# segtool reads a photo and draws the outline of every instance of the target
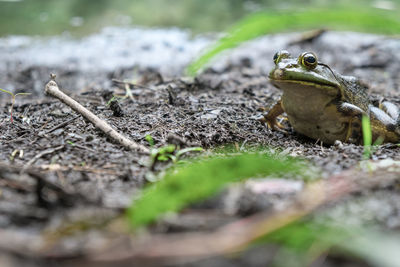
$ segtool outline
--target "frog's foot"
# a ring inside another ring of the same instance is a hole
[[[357,117],[354,117],[350,119],[347,133],[344,142],[349,143],[356,143],[356,144],[360,143],[362,139],[362,134],[361,121],[362,120]]]
[[[283,132],[287,133],[288,129],[288,128],[282,125],[277,119],[280,115],[284,113],[284,111],[280,100],[270,109],[268,113],[264,114],[262,118],[261,117],[260,122],[265,123],[269,128]],[[283,120],[287,120],[287,118],[283,116]]]
[[[344,142],[357,143],[359,143],[361,139],[362,135],[361,124],[361,119],[363,115],[367,115],[365,111],[364,111],[360,108],[352,104],[344,102],[343,104],[342,102],[338,108],[338,112],[339,111],[348,118],[348,127],[346,136]]]
[[[277,119],[277,117],[273,118],[269,118],[267,115],[269,114],[265,115],[261,118],[258,120],[267,126],[268,128],[279,131],[285,133],[287,133],[289,130],[290,129],[286,127],[280,123]],[[282,121],[288,119],[285,117],[283,117],[279,119]]]

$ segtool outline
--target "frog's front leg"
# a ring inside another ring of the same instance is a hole
[[[272,129],[273,129],[285,132],[286,127],[285,127],[277,121],[277,117],[284,113],[284,110],[282,104],[282,100],[279,100],[267,113],[262,116],[264,117],[259,120],[262,121],[260,122],[268,124],[266,125]]]
[[[346,122],[348,123],[348,127],[346,136],[344,141],[346,142],[357,143],[360,141],[362,135],[361,130],[361,124],[362,116],[364,115],[368,116],[366,112],[357,106],[354,105],[350,103],[344,102],[343,102],[338,105],[338,111],[343,114],[345,119],[346,117]]]

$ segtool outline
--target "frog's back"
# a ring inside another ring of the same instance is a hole
[[[342,100],[346,102],[350,103],[360,108],[365,111],[368,111],[368,109],[370,102],[368,94],[368,87],[364,84],[358,79],[354,77],[350,76],[339,76],[338,79],[339,79],[343,89],[341,89],[342,95]]]

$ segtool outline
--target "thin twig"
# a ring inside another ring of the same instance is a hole
[[[50,148],[43,151],[38,154],[30,160],[27,163],[24,168],[28,167],[34,163],[37,160],[45,155],[54,153],[55,152],[64,148],[64,145],[62,145],[54,148]]]
[[[76,116],[72,118],[67,121],[63,122],[49,130],[45,132],[41,132],[37,135],[42,136],[48,134],[60,128],[63,128],[64,127],[79,117],[79,115]]]
[[[113,84],[117,86],[119,86],[121,85],[125,87],[120,89],[126,89],[126,86],[129,86],[129,89],[136,89],[134,88],[150,90],[154,91],[156,89],[149,87],[148,87],[141,85],[130,82],[123,81],[116,79],[112,79]]]
[[[137,143],[125,137],[112,128],[109,124],[99,118],[87,109],[81,105],[76,101],[62,92],[55,81],[55,74],[50,74],[51,80],[46,84],[45,88],[45,92],[50,95],[57,98],[72,109],[80,114],[95,125],[98,128],[104,132],[108,136],[112,139],[116,141],[124,147],[131,150],[139,150],[146,153],[149,153],[149,149],[144,146]]]

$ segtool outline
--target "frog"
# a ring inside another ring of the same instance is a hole
[[[397,105],[382,99],[376,103],[370,100],[366,83],[355,77],[341,75],[319,60],[314,52],[303,52],[297,57],[292,57],[287,50],[277,51],[273,57],[275,67],[270,71],[268,76],[271,83],[282,91],[282,96],[260,120],[270,128],[287,133],[289,128],[277,120],[281,117],[287,121],[294,131],[310,138],[326,144],[334,144],[338,141],[348,143],[363,144],[362,116],[369,117],[373,141],[392,143],[397,143],[400,139],[399,109]]]

